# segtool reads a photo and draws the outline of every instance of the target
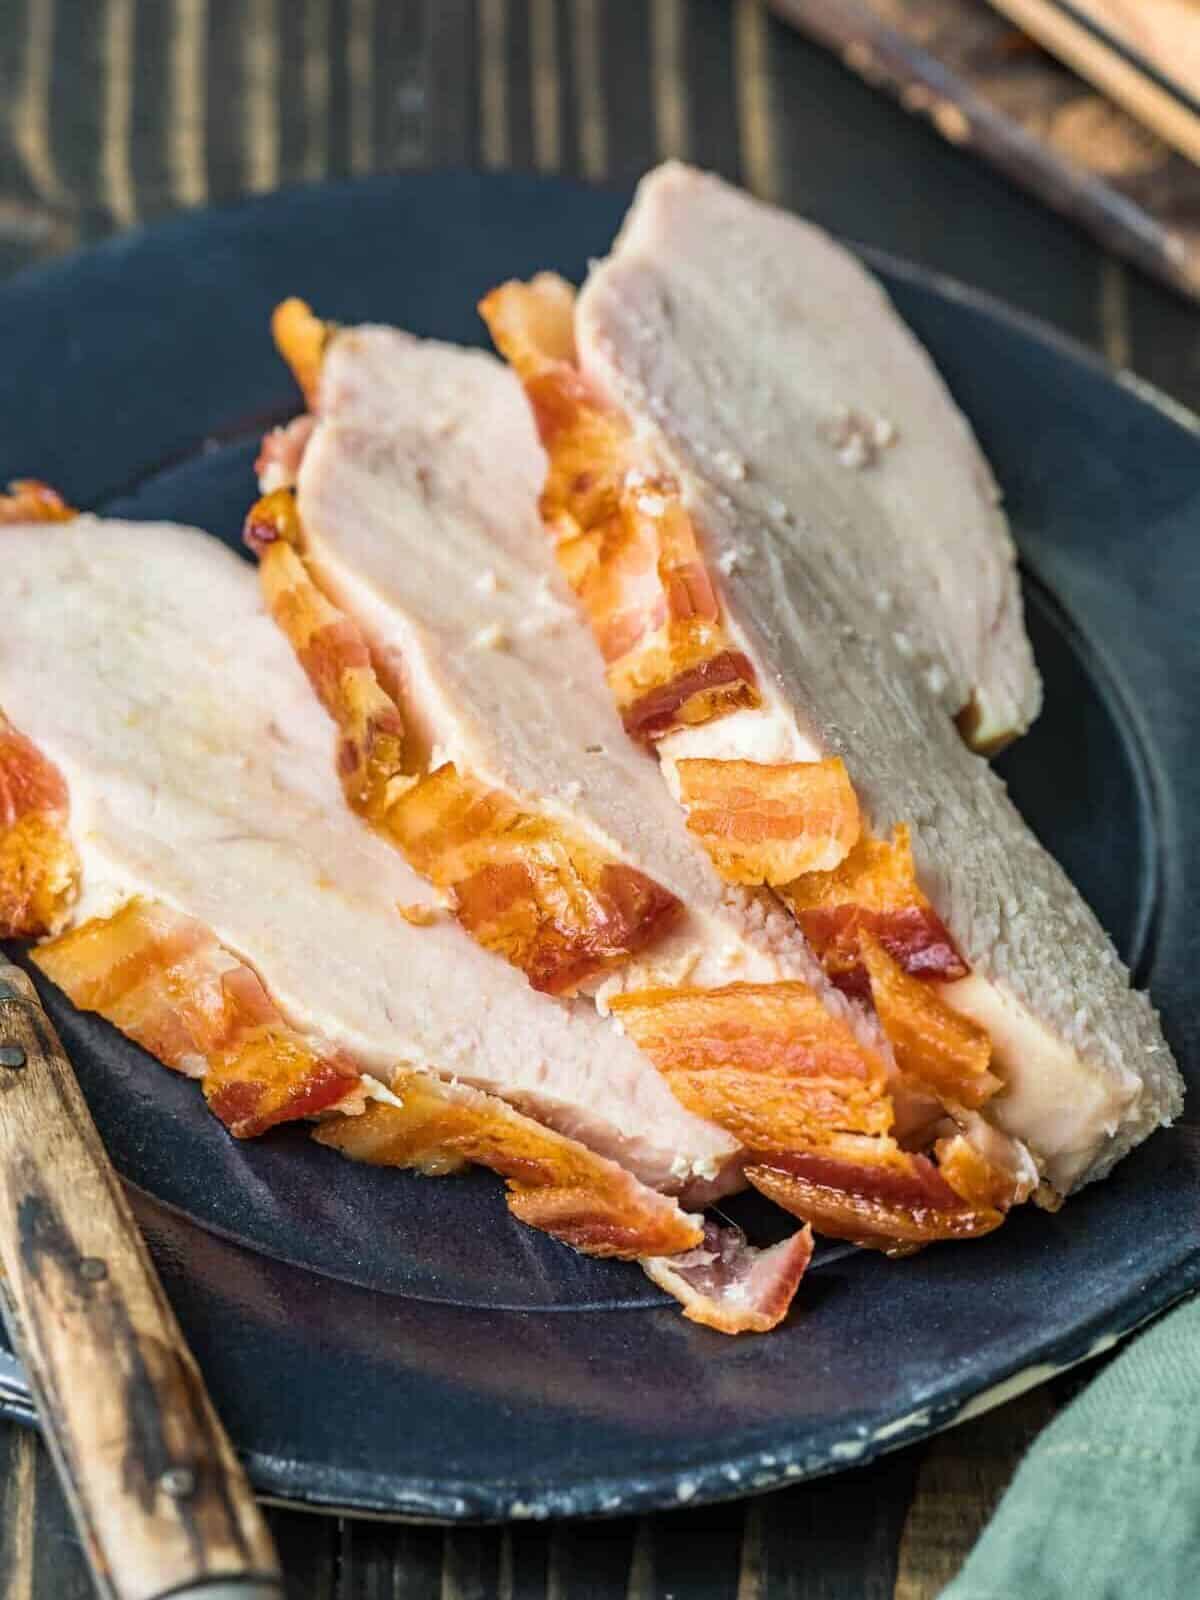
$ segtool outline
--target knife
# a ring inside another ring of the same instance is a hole
[[[34,1395],[42,1427],[101,1594],[113,1600],[283,1600],[279,1563],[268,1530],[181,1332],[59,1040],[27,975],[0,955],[0,1309]]]

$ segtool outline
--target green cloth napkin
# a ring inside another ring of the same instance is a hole
[[[1144,1333],[1044,1430],[1026,1456],[992,1520],[942,1600],[1200,1600],[1200,1296],[1171,1312]]]

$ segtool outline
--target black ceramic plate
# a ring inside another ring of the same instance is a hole
[[[872,1254],[825,1251],[787,1324],[769,1337],[728,1340],[685,1322],[632,1267],[584,1260],[508,1219],[497,1182],[484,1174],[440,1182],[355,1167],[290,1130],[249,1145],[228,1140],[191,1085],[46,993],[112,1157],[130,1182],[168,1289],[233,1437],[261,1491],[317,1504],[459,1520],[621,1511],[729,1495],[836,1468],[912,1439],[1107,1345],[1200,1281],[1200,1143],[1186,1126],[1162,1134],[1056,1216],[1030,1212],[981,1243],[942,1246],[896,1266]],[[0,473],[48,478],[76,504],[126,516],[194,521],[233,544],[254,489],[250,468],[260,428],[298,405],[266,330],[273,302],[297,292],[334,319],[383,319],[446,338],[481,343],[475,299],[502,278],[553,266],[576,280],[610,241],[628,198],[532,177],[403,176],[288,193],[220,213],[190,216],[13,281],[1,290]],[[1200,1070],[1192,1003],[1200,921],[1188,894],[1200,867],[1200,654],[1200,436],[1195,422],[1104,372],[1089,358],[971,295],[891,262],[876,261],[901,310],[933,353],[978,429],[1004,486],[1026,564],[1029,619],[1048,692],[1041,722],[1002,762],[1020,804],[1093,902],[1139,977],[1153,986],[1186,1071]],[[24,1380],[7,1354],[0,1371],[7,1410],[29,1415]]]

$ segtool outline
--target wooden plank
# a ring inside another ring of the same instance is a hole
[[[695,4],[688,0],[683,9],[683,72],[689,90],[689,154],[694,163],[733,179],[737,174],[737,131],[733,36],[733,12],[727,4]]]
[[[1200,99],[1200,27],[1195,0],[1073,0],[1074,9],[1094,23],[1126,48],[1134,52],[1195,99]]]
[[[204,102],[205,106],[204,151],[206,200],[217,202],[231,199],[243,192],[246,180],[244,138],[242,67],[242,43],[239,30],[228,25],[229,19],[225,6],[211,1],[205,13],[206,37],[203,53],[205,76]]]
[[[1189,100],[1182,97],[1191,86],[1176,87],[1163,80],[1116,41],[1086,24],[1077,13],[1050,0],[989,0],[990,4],[1146,127],[1193,161],[1200,161],[1200,117]],[[1177,45],[1181,61],[1186,65],[1189,32],[1200,32],[1194,10],[1186,33],[1181,25]],[[1169,48],[1165,27],[1160,36],[1148,36],[1159,44],[1164,68]],[[1153,13],[1156,0],[1142,0],[1147,12]]]
[[[735,92],[737,100],[741,181],[756,196],[777,202],[781,192],[776,154],[775,125],[776,102],[773,95],[772,57],[769,51],[769,19],[759,0],[735,0],[734,57]]]
[[[53,31],[50,44],[51,62],[46,91],[47,155],[54,168],[65,203],[79,210],[98,204],[101,191],[102,118],[100,89],[103,81],[102,42],[104,7],[98,0],[56,0],[51,12]]]
[[[376,0],[348,0],[346,59],[348,105],[347,126],[349,169],[354,175],[372,171],[374,150],[373,140],[375,73],[375,57],[372,47]]]
[[[429,153],[430,16],[426,0],[387,0],[375,12],[373,53],[378,67],[373,107],[375,170],[427,164]]]
[[[340,1520],[334,1517],[268,1507],[267,1515],[268,1525],[275,1540],[287,1581],[287,1600],[336,1600],[338,1592],[338,1552],[341,1535]]]
[[[1026,1449],[1057,1410],[1055,1399],[1048,1389],[1040,1387],[972,1422],[950,1430],[932,1441],[923,1458],[899,1544],[894,1600],[935,1600],[958,1571],[990,1517]]]
[[[479,114],[481,159],[484,167],[501,170],[510,164],[512,155],[509,114],[509,8],[506,0],[478,0],[478,37],[480,104]]]
[[[172,98],[169,65],[173,41],[174,6],[168,5],[149,7],[135,5],[131,75],[132,92],[129,166],[137,217],[147,219],[169,208],[174,202],[169,154],[172,124],[189,109],[178,106]]]
[[[529,33],[531,62],[530,89],[532,112],[534,164],[539,171],[554,172],[560,170],[562,161],[561,81],[559,57],[560,16],[555,0],[528,0]]]
[[[472,166],[478,161],[478,64],[476,51],[477,25],[475,0],[425,0],[429,46],[427,70],[420,85],[427,104],[428,132],[424,155],[434,165]]]
[[[278,24],[278,0],[245,0],[241,28],[237,30],[241,83],[243,163],[243,188],[250,193],[268,192],[278,186],[280,175],[280,74]]]
[[[36,1434],[30,1430],[6,1424],[0,1427],[0,1600],[33,1600],[33,1581],[35,1528],[38,1512],[36,1485],[37,1457],[40,1445]]]
[[[6,1329],[28,1377],[65,1490],[95,1567],[123,1600],[146,1600],[218,1577],[266,1579],[277,1573],[275,1552],[228,1438],[213,1408],[56,1034],[26,973],[0,960],[0,1292]]]
[[[884,1457],[864,1468],[767,1496],[760,1504],[758,1530],[750,1522],[743,1557],[743,1600],[848,1600],[892,1600],[896,1577],[899,1537],[915,1485],[923,1446]]]
[[[713,1600],[747,1600],[738,1590],[743,1567],[744,1537],[748,1507],[739,1501],[683,1512],[673,1512],[655,1518],[653,1551],[656,1594],[681,1596],[704,1595]]]
[[[381,1522],[346,1520],[340,1524],[337,1600],[442,1600],[445,1533],[437,1528],[393,1526]]]
[[[47,205],[66,209],[71,203],[71,195],[59,168],[52,128],[51,103],[58,34],[56,0],[26,0],[22,37],[23,45],[10,99],[9,116],[13,143],[32,193]]]
[[[178,204],[188,206],[205,204],[209,195],[207,144],[208,115],[207,102],[208,86],[207,53],[210,34],[206,0],[173,0],[172,32],[166,70],[172,116],[169,124],[167,156],[171,198]]]
[[[348,40],[350,17],[350,0],[329,0],[329,26],[326,45],[328,66],[329,96],[328,110],[327,173],[330,177],[347,177],[350,172],[350,94]]]
[[[535,164],[534,101],[532,90],[533,60],[530,0],[504,0],[507,16],[506,61],[507,77],[507,111],[510,146],[509,164],[519,170],[531,170]]]
[[[634,1518],[569,1524],[559,1529],[548,1553],[550,1557],[544,1591],[547,1600],[551,1600],[555,1593],[563,1600],[611,1600],[622,1595],[628,1600],[649,1600],[644,1584],[630,1583],[635,1534],[638,1525]],[[681,1589],[676,1591],[681,1597],[694,1591]]]
[[[602,24],[603,0],[573,0],[572,17],[572,55],[579,173],[592,181],[602,180],[608,172],[608,120],[603,89],[603,64],[604,38]]]
[[[651,9],[655,125],[657,153],[660,159],[687,159],[690,154],[689,84],[684,71],[684,0],[652,0]]]
[[[989,292],[1090,343],[1097,343],[1098,255],[1093,242],[1065,219],[1030,197],[963,149],[944,140],[925,117],[913,117],[875,91],[828,52],[780,22],[769,33],[768,60],[774,91],[771,131],[781,183],[781,200],[841,235],[880,247]]]
[[[1191,295],[1200,295],[1200,170],[1048,57],[1036,50],[1003,18],[969,0],[844,0],[835,8],[817,0],[769,0],[778,14],[829,48],[865,81],[898,99],[905,109],[929,122],[952,145],[978,153],[1007,176],[1146,271]]]
[[[628,184],[655,160],[657,152],[654,113],[654,63],[650,26],[650,0],[622,0],[614,6],[610,1],[603,6],[601,21],[603,32],[602,92],[608,131],[607,150],[608,164],[607,179]]]
[[[29,1433],[33,1442],[35,1515],[33,1529],[32,1600],[95,1600],[96,1589],[49,1452],[37,1434]]]

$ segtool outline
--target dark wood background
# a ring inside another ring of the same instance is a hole
[[[0,272],[12,271],[169,212],[309,179],[413,166],[516,166],[626,183],[659,158],[677,154],[717,170],[844,233],[958,277],[1033,313],[1200,409],[1200,318],[1193,307],[1121,265],[1076,231],[768,16],[761,0],[0,0]],[[295,1600],[910,1600],[934,1600],[961,1562],[1028,1442],[1082,1379],[1070,1375],[948,1434],[857,1471],[746,1503],[635,1520],[508,1530],[436,1530],[272,1512]],[[45,1452],[33,1434],[0,1424],[0,1600],[88,1600],[92,1590]]]

